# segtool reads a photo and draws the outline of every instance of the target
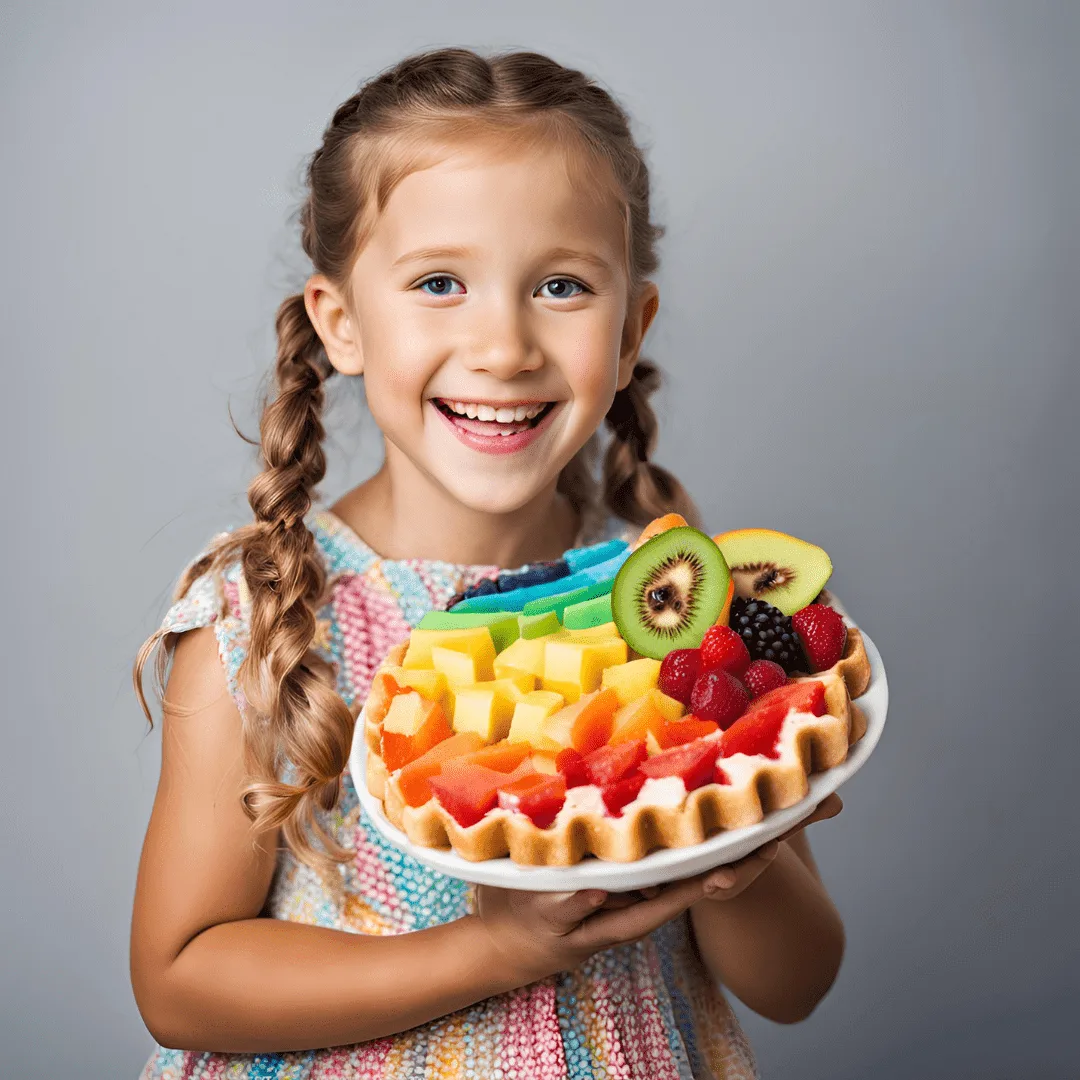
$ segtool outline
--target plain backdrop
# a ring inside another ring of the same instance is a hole
[[[213,532],[245,521],[255,452],[232,432],[228,410],[254,435],[261,382],[274,354],[274,308],[306,275],[295,223],[303,169],[335,107],[369,77],[414,50],[441,45],[538,49],[597,78],[627,107],[652,169],[655,220],[663,224],[660,309],[643,351],[666,369],[658,459],[681,475],[715,529],[777,527],[824,545],[836,564],[832,585],[882,650],[893,690],[889,722],[874,759],[844,789],[845,811],[808,834],[847,929],[847,956],[835,987],[803,1025],[774,1026],[735,1002],[768,1079],[1060,1078],[1080,1076],[1074,1014],[1080,986],[1076,851],[1077,443],[1080,258],[1080,5],[1072,3],[542,3],[99,3],[5,4],[0,17],[5,596],[0,1074],[7,1078],[135,1078],[152,1046],[129,989],[128,930],[137,862],[158,775],[160,737],[147,729],[129,683],[134,652],[163,615],[175,577]],[[338,385],[330,415],[328,501],[370,473],[381,450],[356,385]]]

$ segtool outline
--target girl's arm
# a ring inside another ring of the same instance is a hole
[[[690,907],[691,923],[700,954],[710,974],[756,1012],[778,1023],[795,1023],[807,1017],[832,985],[841,964],[845,940],[843,923],[821,880],[804,832],[800,832],[781,842],[774,860],[743,891],[728,899],[702,899]]]
[[[238,801],[242,787],[241,718],[226,686],[212,627],[184,632],[177,644],[163,712],[161,775],[139,866],[131,932],[131,979],[140,1014],[156,1041],[169,1048],[239,1052],[300,1050],[364,1041],[398,1032],[524,984],[497,949],[477,916],[402,935],[375,937],[261,917],[274,870],[277,834],[255,838]]]

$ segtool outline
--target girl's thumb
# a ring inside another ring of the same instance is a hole
[[[591,889],[573,892],[556,894],[556,905],[555,910],[559,919],[571,923],[579,922],[595,911],[603,904],[607,897],[607,893],[602,890]]]

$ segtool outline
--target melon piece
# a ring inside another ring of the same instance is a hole
[[[822,548],[785,533],[767,529],[741,529],[720,534],[713,538],[722,551],[735,583],[735,594],[741,598],[763,600],[789,616],[811,603],[828,581],[833,569],[830,557]]]
[[[497,791],[498,805],[503,808],[524,813],[538,828],[545,828],[551,825],[565,802],[566,784],[561,774],[537,774],[525,776],[500,786]]]
[[[592,782],[588,775],[583,756],[571,746],[559,751],[555,758],[556,768],[564,778],[568,788],[587,785]]]
[[[492,677],[492,666],[496,653],[493,638],[486,626],[452,630],[428,630],[414,629],[410,635],[409,645],[401,666],[410,669],[429,669],[435,667],[433,651],[436,647],[472,656],[481,675],[471,681]]]
[[[682,717],[685,710],[682,703],[664,693],[658,689],[649,690],[647,694],[666,720],[676,720]]]
[[[486,813],[497,805],[497,789],[533,772],[531,764],[526,760],[512,773],[501,772],[458,758],[447,761],[440,773],[429,778],[429,784],[435,798],[462,827],[469,827],[483,818]]]
[[[438,743],[418,758],[403,766],[398,776],[398,783],[406,804],[415,807],[421,806],[431,798],[429,779],[440,772],[445,762],[478,750],[482,745],[482,739],[474,732],[465,732],[452,735]]]
[[[513,744],[506,740],[502,740],[492,745],[484,746],[462,757],[463,763],[480,765],[501,772],[511,772],[531,757],[531,749],[523,744]]]
[[[534,746],[538,743],[542,724],[544,720],[564,707],[565,701],[562,695],[552,691],[536,690],[526,695],[515,705],[508,736],[510,742],[524,742]]]
[[[695,740],[653,756],[642,762],[638,767],[645,776],[655,778],[678,776],[684,781],[687,792],[712,781],[715,763],[720,751],[719,740]]]
[[[486,742],[495,742],[505,738],[509,730],[515,704],[506,694],[501,692],[490,684],[459,686],[454,689],[453,729],[458,732],[474,731]]]
[[[619,639],[620,635],[617,626],[613,620],[593,627],[565,629],[563,635],[566,640],[582,642],[611,641]]]
[[[646,760],[647,753],[643,740],[602,746],[584,756],[584,765],[591,782],[602,787],[613,783],[627,776]]]
[[[599,690],[604,669],[613,665],[627,663],[627,644],[621,639],[612,639],[607,641],[585,642],[562,640],[548,640],[545,650],[542,688],[562,693],[568,702],[574,702],[583,694]]]
[[[453,733],[440,705],[414,691],[394,696],[382,726],[380,741],[381,754],[388,770],[392,772],[421,756],[439,742],[450,737]]]
[[[606,809],[611,816],[622,816],[623,807],[635,799],[644,783],[646,778],[641,772],[633,772],[619,780],[607,785],[601,786],[601,793]]]
[[[635,550],[656,535],[673,528],[685,527],[689,524],[684,517],[676,513],[669,513],[655,519],[647,525],[632,546]]]
[[[618,743],[645,740],[650,732],[660,741],[662,729],[666,721],[650,697],[645,696],[632,701],[618,709],[613,718],[613,729],[609,741],[613,745]]]
[[[656,734],[657,739],[662,749],[676,746],[687,743],[719,730],[719,725],[714,721],[706,720],[691,716],[675,720],[665,722]]]
[[[512,677],[514,673],[527,673],[539,678],[543,676],[546,642],[551,639],[550,634],[533,638],[521,637],[495,658],[493,668],[496,678]]]
[[[552,774],[559,772],[557,767],[556,760],[557,755],[545,752],[537,751],[533,751],[529,759],[537,772]]]
[[[627,663],[608,667],[602,673],[601,685],[615,690],[619,698],[620,705],[625,705],[646,695],[649,690],[657,686],[661,662],[652,658],[641,658]]]
[[[520,636],[519,618],[517,613],[512,611],[461,613],[445,611],[430,611],[423,616],[417,628],[424,630],[445,630],[486,627],[491,634],[496,651],[502,651]]]
[[[611,734],[614,715],[619,702],[614,690],[599,690],[582,696],[576,701],[543,720],[538,736],[533,745],[535,749],[557,753],[568,746],[584,754],[606,743]]]

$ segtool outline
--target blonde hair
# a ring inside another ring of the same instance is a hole
[[[264,405],[260,423],[262,469],[247,489],[255,521],[220,538],[182,575],[173,597],[178,600],[201,574],[219,573],[238,554],[251,599],[250,644],[236,678],[258,721],[244,717],[245,760],[250,780],[242,799],[256,830],[278,828],[298,859],[323,873],[351,856],[318,825],[317,810],[335,807],[355,725],[353,714],[335,688],[334,670],[312,649],[316,612],[327,598],[324,566],[304,518],[325,472],[323,413],[325,382],[333,372],[299,293],[285,298],[277,313],[276,396]],[[586,189],[617,200],[624,213],[627,268],[632,298],[658,266],[656,244],[664,229],[651,223],[649,173],[623,110],[604,89],[579,72],[535,52],[508,52],[488,58],[461,47],[414,54],[371,80],[337,109],[307,167],[309,194],[300,211],[302,246],[316,269],[346,290],[351,267],[396,185],[411,172],[437,162],[450,147],[483,141],[497,153],[544,145],[562,152],[568,173]],[[610,431],[599,483],[594,470],[601,443],[596,432],[560,474],[558,488],[584,519],[607,511],[638,526],[668,512],[680,512],[692,525],[700,522],[696,507],[676,477],[650,461],[658,426],[648,399],[661,382],[656,365],[639,358],[627,388],[616,393],[605,422]],[[156,667],[159,698],[173,638],[159,629],[140,649],[134,668],[135,692],[152,727],[153,721],[142,688],[142,669],[163,636]],[[294,766],[289,783],[279,778],[284,763]]]

